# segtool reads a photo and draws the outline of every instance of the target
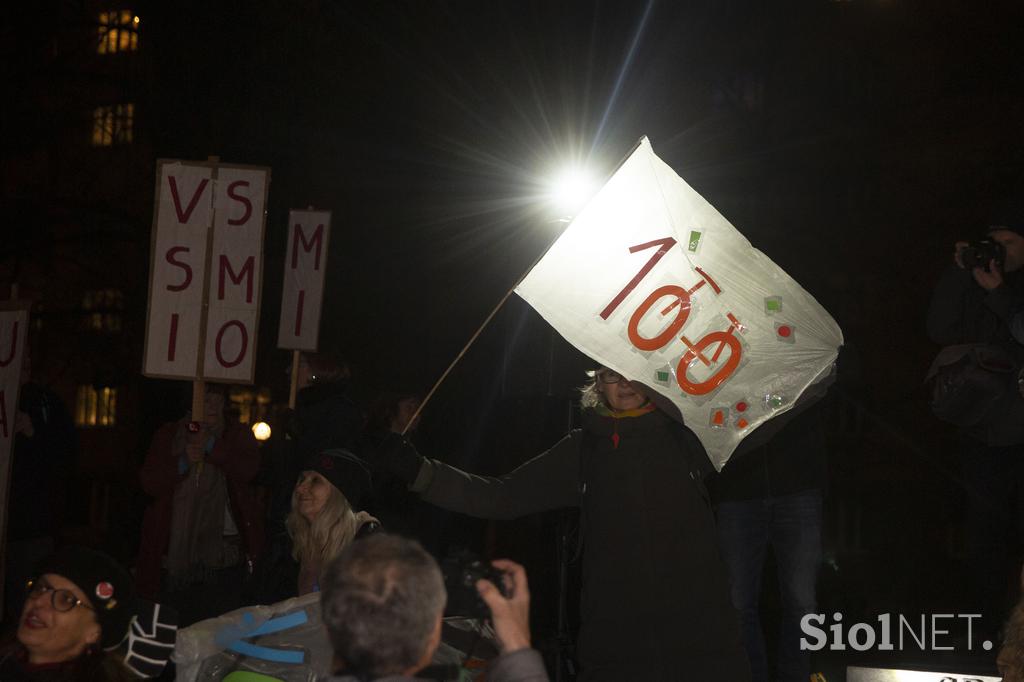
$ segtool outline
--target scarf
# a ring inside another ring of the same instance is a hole
[[[202,466],[190,462],[185,478],[176,485],[172,502],[172,519],[166,566],[171,590],[176,590],[209,579],[215,570],[235,565],[240,558],[238,548],[225,543],[223,538],[225,510],[228,503],[226,479],[219,467],[205,462]],[[185,446],[188,434],[184,420],[179,426],[172,444],[172,451],[180,461],[185,461]]]

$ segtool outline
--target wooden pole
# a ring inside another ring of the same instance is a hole
[[[297,377],[300,361],[301,351],[297,350],[293,350],[290,378],[290,384],[288,404],[290,409],[294,410],[296,405],[297,393]]]

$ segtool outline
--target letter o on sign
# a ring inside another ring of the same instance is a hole
[[[216,357],[221,366],[225,368],[231,368],[237,366],[246,356],[248,339],[246,329],[242,322],[238,320],[230,320],[223,325],[218,332],[215,339],[215,351]],[[232,327],[237,327],[240,334],[240,349],[236,358],[230,362],[223,357],[222,344],[227,330]]]

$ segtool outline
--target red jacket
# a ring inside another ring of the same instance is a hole
[[[171,527],[173,494],[176,487],[188,474],[179,474],[179,461],[172,451],[172,444],[179,422],[171,422],[160,427],[155,434],[140,475],[142,489],[153,498],[144,515],[137,567],[136,585],[140,596],[154,599],[160,590],[161,562],[168,548]],[[263,515],[258,495],[251,483],[260,468],[260,455],[256,440],[245,425],[225,425],[224,433],[215,443],[206,460],[206,464],[219,467],[225,475],[229,501],[233,517],[239,531],[247,559],[252,560],[262,551],[264,543]]]

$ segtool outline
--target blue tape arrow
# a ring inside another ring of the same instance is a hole
[[[308,617],[304,609],[288,615],[270,619],[258,626],[255,625],[255,618],[251,612],[244,613],[240,624],[226,626],[216,633],[215,640],[222,647],[250,657],[280,663],[297,664],[303,663],[305,654],[301,651],[279,649],[257,645],[242,640],[245,638],[266,635],[293,628],[308,622]]]

